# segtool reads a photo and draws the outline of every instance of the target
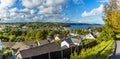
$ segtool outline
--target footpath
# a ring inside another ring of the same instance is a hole
[[[113,55],[108,58],[111,59],[120,59],[120,39],[118,40],[115,41],[115,42]]]

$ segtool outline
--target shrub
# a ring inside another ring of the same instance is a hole
[[[75,51],[72,55],[71,53],[70,59],[89,59],[93,56],[95,55],[101,50],[105,47],[105,45],[109,43],[110,42],[111,42],[111,41],[103,41],[102,42],[94,47],[86,49],[82,49],[80,53],[81,54],[76,54],[76,53]],[[112,42],[113,43],[109,45],[105,50],[106,52],[110,52],[112,47],[111,45],[114,45],[113,44],[114,39],[113,41],[112,39]],[[102,51],[102,53],[105,57],[106,56],[109,54],[111,53],[109,53],[104,55]],[[101,59],[103,58],[101,56],[101,58],[99,57]],[[104,53],[105,53],[105,52],[104,51]]]

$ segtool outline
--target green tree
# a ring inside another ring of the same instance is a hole
[[[17,39],[16,41],[25,41],[25,40],[24,36],[17,36],[16,40]]]
[[[79,59],[79,54],[78,56],[77,52],[73,51],[75,52],[70,55],[70,59]]]
[[[76,31],[77,33],[81,35],[82,33],[82,29],[80,28],[79,27]]]
[[[63,31],[62,32],[63,35],[69,34],[70,31],[69,30],[65,30]]]
[[[49,35],[54,35],[60,33],[56,30],[51,30],[53,31],[50,31]]]
[[[10,35],[9,38],[10,43],[11,42],[15,40],[16,38],[16,36],[14,35]]]
[[[36,35],[36,40],[42,40],[46,39],[47,35],[46,31],[44,30],[39,30]]]
[[[102,32],[100,34],[100,38],[99,36],[98,40],[103,41],[107,41],[115,38],[115,35],[112,28],[110,26],[106,25],[104,27],[103,25]]]
[[[116,33],[120,33],[120,12],[119,7],[117,3],[117,0],[111,0],[110,3],[106,4],[105,3],[104,9],[105,17],[104,15],[104,20],[105,24],[109,25],[112,29],[113,27],[113,31]]]

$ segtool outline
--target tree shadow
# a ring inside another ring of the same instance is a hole
[[[120,59],[120,54],[118,55],[111,56],[110,58],[107,59]]]
[[[117,50],[116,52],[117,47],[117,43],[116,42],[118,39],[115,41],[114,49],[113,47],[112,57],[111,55],[108,59],[120,59],[120,54],[116,54]],[[120,42],[120,39],[119,40]]]

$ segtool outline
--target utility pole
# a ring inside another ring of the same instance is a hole
[[[63,59],[63,50],[61,50],[61,59]]]
[[[48,59],[51,59],[50,52],[50,50],[48,54]]]

